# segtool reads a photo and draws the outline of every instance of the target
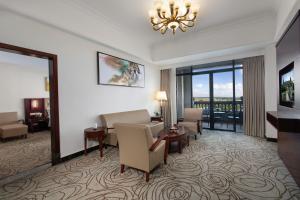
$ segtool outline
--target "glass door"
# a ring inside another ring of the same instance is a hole
[[[192,104],[194,108],[201,108],[203,111],[203,124],[202,124],[204,128],[210,128],[210,80],[210,75],[208,74],[203,74],[199,75],[196,75],[192,76]]]
[[[236,132],[243,132],[244,128],[243,130],[243,69],[241,68],[237,69],[235,69],[235,118]]]
[[[243,132],[243,65],[237,61],[226,61],[226,62],[206,64],[205,65],[181,68],[177,69],[177,117],[181,118],[183,115],[184,108],[201,108],[203,112],[202,124],[204,128],[239,132]]]
[[[233,87],[233,72],[231,71],[228,71],[224,72],[214,72],[212,77],[213,87],[212,102],[213,108],[211,109],[212,115],[212,127],[210,128],[225,130],[234,131],[234,120],[235,120],[234,116]]]

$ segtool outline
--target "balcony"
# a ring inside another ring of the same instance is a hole
[[[215,129],[230,130],[234,130],[234,125],[236,122],[236,131],[239,132],[243,132],[243,102],[240,100],[238,100],[234,103],[236,104],[235,108],[235,112],[233,108],[234,101],[214,101],[213,106],[214,111],[212,121],[210,118],[210,102],[208,101],[194,101],[193,103],[193,107],[195,108],[199,108],[203,109],[203,127],[206,128],[210,128],[212,122]]]

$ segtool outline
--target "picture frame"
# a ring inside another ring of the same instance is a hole
[[[132,87],[145,88],[145,66],[141,64],[121,58],[104,53],[100,52],[97,52],[97,67],[98,85],[104,85],[119,86]]]
[[[291,63],[279,71],[279,97],[280,105],[292,108],[294,107],[295,97],[294,70],[294,62]]]

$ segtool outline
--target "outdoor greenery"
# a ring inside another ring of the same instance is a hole
[[[295,95],[294,92],[294,83],[292,79],[289,80],[284,82],[283,82],[280,88],[281,92],[281,96],[283,101],[288,102],[294,102]]]

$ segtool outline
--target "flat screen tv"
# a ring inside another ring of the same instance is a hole
[[[288,107],[294,107],[295,97],[294,75],[294,62],[290,63],[290,64],[279,71],[279,80],[280,88],[279,86],[280,101],[280,105]]]

